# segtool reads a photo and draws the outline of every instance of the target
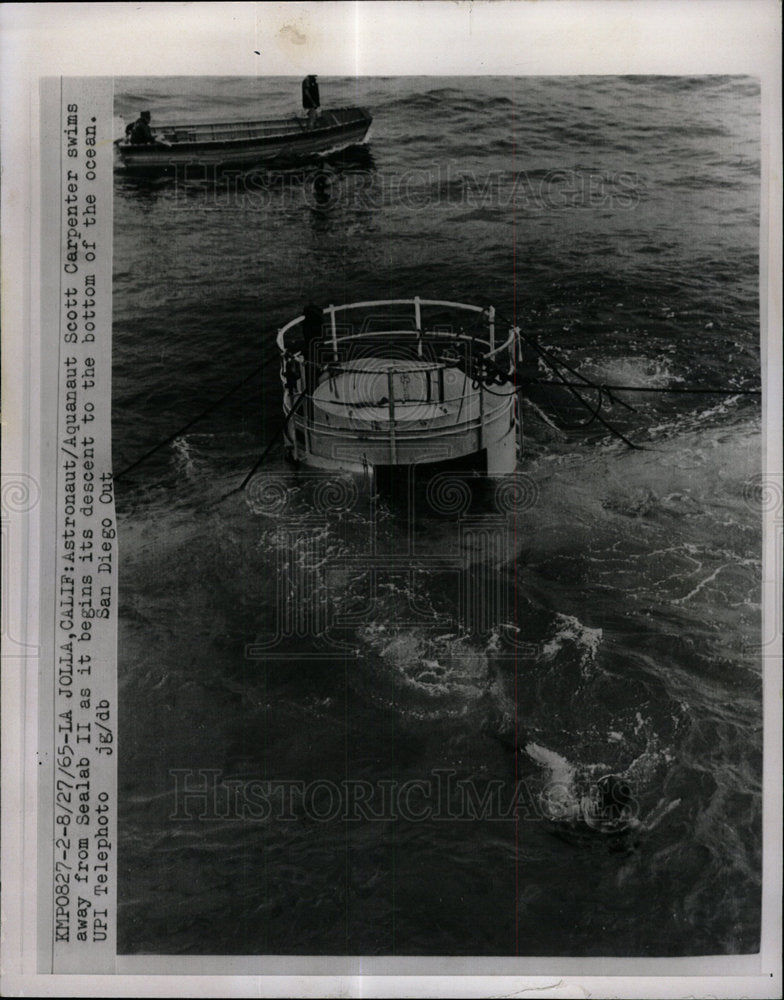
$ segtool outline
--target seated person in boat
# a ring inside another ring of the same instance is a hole
[[[134,122],[129,124],[125,129],[126,140],[133,144],[149,144],[155,142],[155,138],[152,132],[150,125],[151,113],[145,110],[140,113],[140,117]]]
[[[307,113],[309,128],[314,125],[320,113],[320,95],[316,75],[309,75],[302,81],[302,100],[303,108]]]

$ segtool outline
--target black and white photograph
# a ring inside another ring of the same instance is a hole
[[[650,956],[753,953],[759,949],[761,852],[759,188],[759,83],[737,77],[306,78],[115,79],[115,109],[123,124],[115,184],[113,448],[122,565],[118,675],[121,692],[119,950],[134,952],[274,954]]]
[[[408,973],[617,974],[643,960],[658,974],[781,974],[763,962],[771,767],[768,703],[782,624],[765,604],[780,563],[782,484],[771,458],[771,360],[768,324],[768,92],[754,71],[586,70],[566,52],[546,73],[494,58],[487,45],[459,71],[419,56],[397,70],[340,71],[301,21],[314,4],[282,4],[281,27],[249,39],[237,72],[107,72],[112,118],[95,126],[111,171],[110,427],[103,427],[112,476],[96,476],[95,557],[64,627],[61,572],[59,661],[73,671],[73,712],[55,697],[53,766],[84,789],[74,820],[54,820],[64,858],[111,864],[117,913],[107,917],[121,973]],[[91,124],[63,97],[62,143],[87,142],[76,163],[65,280],[90,296],[90,217]],[[116,623],[116,705],[87,685],[77,664],[106,619]],[[116,772],[116,829],[100,818],[100,775],[87,758],[104,750]],[[74,935],[103,912],[79,883],[78,865],[54,902],[70,891]],[[91,402],[64,426],[92,470]],[[88,391],[92,358],[63,358],[59,374]],[[391,4],[322,4],[368,17]],[[273,38],[292,64],[283,73],[265,51]],[[75,329],[90,348],[93,328],[81,313]],[[93,841],[79,840],[80,807]],[[438,50],[439,5],[428,50]]]

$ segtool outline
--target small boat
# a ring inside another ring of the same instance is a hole
[[[497,331],[494,307],[416,298],[329,305],[325,310],[312,305],[278,331],[277,343],[281,356],[281,378],[284,390],[284,435],[290,459],[321,469],[371,473],[377,469],[475,459],[489,476],[507,476],[515,471],[517,455],[518,411],[514,370],[520,354],[519,328]]]
[[[364,142],[373,118],[363,107],[321,109],[319,116],[311,123],[307,118],[293,115],[283,119],[166,125],[154,124],[155,143],[135,144],[119,139],[114,142],[120,159],[126,169],[140,171],[158,170],[193,164],[221,167],[234,166],[251,166],[272,161],[287,161],[309,155],[333,151]]]

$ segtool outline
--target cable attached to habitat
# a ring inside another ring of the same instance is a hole
[[[306,398],[308,393],[304,390],[294,403],[283,421],[274,434],[257,461],[245,477],[240,485],[229,491],[221,497],[219,503],[235,493],[241,492],[252,478],[262,463],[285,430],[290,420]]]
[[[732,396],[746,395],[751,396],[761,396],[761,390],[739,389],[721,389],[666,387],[652,388],[599,384],[591,386],[599,393],[595,410],[591,418],[582,424],[572,425],[561,423],[555,425],[562,430],[569,430],[587,427],[597,419],[633,448],[644,450],[641,446],[635,445],[612,427],[599,415],[605,395],[611,404],[617,402],[630,408],[624,401],[614,396],[612,392],[634,392],[641,393],[654,392],[658,393],[705,394]],[[523,392],[528,385],[567,387],[587,407],[589,406],[575,390],[583,387],[583,383],[570,383],[562,379],[558,382],[542,379],[521,379],[517,386],[517,392]]]
[[[598,420],[609,432],[621,440],[629,447],[636,450],[645,450],[635,444],[603,418],[599,413],[603,400],[603,392],[601,388],[560,359],[556,359],[550,352],[533,340],[517,332],[523,342],[529,346],[541,356],[547,366],[554,372],[560,382],[552,384],[562,384],[590,414],[590,419],[581,424],[572,426],[562,425],[564,429],[581,429],[589,426]],[[567,381],[559,370],[559,365],[566,369],[582,381],[579,386],[599,390],[599,396],[595,409],[579,394],[574,384]],[[634,411],[634,406],[619,400],[628,409]],[[615,401],[612,396],[608,393],[611,402]]]
[[[733,395],[761,395],[761,389],[718,389],[710,388],[656,387],[598,384],[592,381],[561,359],[557,359],[557,363],[580,379],[582,383],[568,383],[573,387],[589,386],[596,389],[600,388],[609,393],[613,391],[638,392],[698,394]],[[543,347],[530,337],[520,334],[521,340],[546,357],[553,357],[552,353]],[[528,384],[537,384],[541,385],[556,384],[543,380],[526,379],[519,381]],[[632,409],[624,400],[611,400]]]
[[[630,386],[598,384],[593,384],[593,388],[603,390],[607,392],[616,391],[647,393],[669,393],[725,395],[729,396],[746,395],[761,396],[761,390],[743,389],[723,389],[701,388]],[[520,379],[517,384],[522,386],[533,385],[575,385],[582,388],[583,383],[557,383],[551,380],[535,379]],[[611,400],[625,405],[622,400]]]
[[[637,450],[645,450],[633,442],[601,416],[599,412],[603,401],[603,393],[600,387],[596,408],[592,409],[590,405],[580,394],[575,387],[564,378],[554,362],[549,360],[548,356],[549,352],[543,352],[545,361],[558,377],[560,384],[564,385],[568,390],[591,415],[589,420],[570,428],[568,425],[561,425],[566,429],[580,429],[590,426],[596,419],[608,430],[631,448]],[[586,379],[589,388],[598,388]],[[536,349],[539,345],[531,344]],[[632,409],[627,403],[627,408]],[[565,363],[564,367],[569,368]]]
[[[588,421],[575,425],[558,425],[562,429],[581,429],[589,426],[596,420],[630,447],[639,450],[644,450],[626,437],[600,415],[605,394],[611,405],[617,402],[633,412],[637,412],[634,407],[622,399],[613,396],[613,392],[648,392],[694,394],[735,395],[761,395],[761,390],[741,389],[714,389],[698,388],[622,386],[602,384],[596,384],[561,359],[555,358],[553,354],[531,338],[523,335],[518,330],[518,336],[540,356],[557,377],[559,381],[532,379],[524,379],[516,383],[516,391],[521,392],[527,385],[555,385],[567,388],[570,392],[591,415]],[[592,407],[576,390],[590,388],[599,392],[596,406]],[[578,382],[568,382],[559,369],[559,365],[582,381]],[[485,385],[487,392],[491,390]]]
[[[220,406],[269,365],[273,362],[279,362],[279,355],[275,354],[264,361],[232,388],[183,426],[150,449],[112,478],[116,481],[140,465],[158,451],[174,440]]]

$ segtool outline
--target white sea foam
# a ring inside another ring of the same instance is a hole
[[[670,370],[666,359],[658,358],[647,358],[643,356],[628,356],[586,365],[582,367],[581,374],[600,384],[636,386],[655,388],[666,387],[671,384],[685,381],[682,376],[673,374]]]
[[[571,764],[565,757],[552,750],[532,742],[525,745],[525,751],[531,759],[547,770],[552,780],[564,785],[571,785],[575,774],[575,765]]]
[[[557,625],[555,633],[542,647],[542,655],[545,660],[551,660],[568,644],[573,644],[579,652],[581,668],[586,669],[594,662],[602,640],[603,632],[601,628],[595,628],[585,625],[574,616],[557,613],[556,618]]]

